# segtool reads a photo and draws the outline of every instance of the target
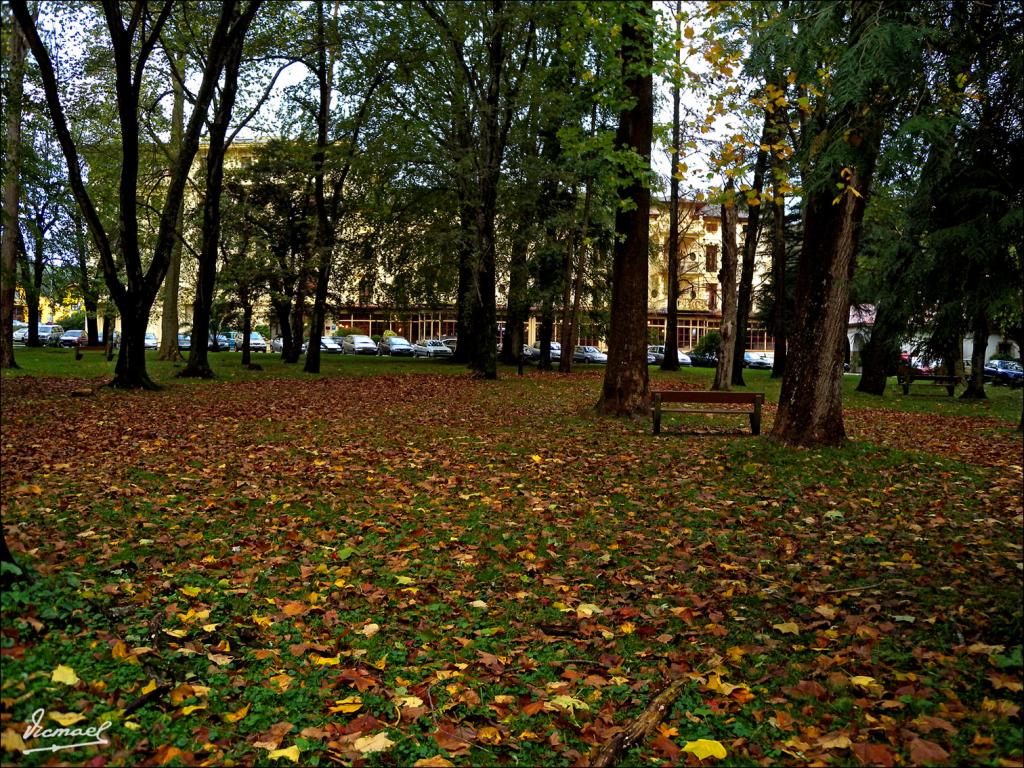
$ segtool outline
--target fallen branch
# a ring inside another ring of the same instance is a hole
[[[593,768],[608,768],[616,763],[626,749],[647,739],[657,728],[664,718],[669,709],[684,688],[693,682],[687,678],[681,678],[674,681],[658,694],[641,715],[629,726],[615,735],[611,740],[600,749],[590,763]]]

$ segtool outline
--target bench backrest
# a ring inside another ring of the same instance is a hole
[[[764,393],[721,391],[665,391],[651,393],[656,397],[660,397],[661,402],[665,403],[680,402],[703,403],[748,404],[763,403]]]

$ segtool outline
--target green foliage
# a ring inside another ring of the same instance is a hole
[[[711,330],[703,335],[693,349],[694,353],[700,355],[717,355],[721,340],[721,335],[719,331],[715,330]]]
[[[56,318],[55,322],[60,325],[66,330],[84,330],[86,326],[87,316],[85,311],[76,311],[64,316]]]

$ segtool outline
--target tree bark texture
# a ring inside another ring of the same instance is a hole
[[[861,376],[857,387],[857,391],[880,396],[884,394],[891,369],[895,366],[900,350],[899,334],[906,328],[906,314],[892,301],[883,299],[875,304],[875,315],[869,337],[861,351]]]
[[[650,192],[644,179],[633,177],[624,194],[634,204],[628,210],[618,209],[615,222],[616,240],[613,259],[611,313],[609,333],[609,350],[602,392],[596,407],[599,413],[611,415],[631,415],[645,413],[649,406],[649,386],[647,360],[648,265]],[[626,85],[634,104],[621,113],[616,138],[616,148],[633,150],[649,165],[653,130],[653,92],[649,63],[653,54],[651,20],[653,9],[650,1],[629,3],[629,10],[645,19],[630,18],[622,26],[622,56]]]
[[[788,327],[786,269],[787,259],[785,240],[785,206],[784,195],[781,190],[782,163],[772,151],[771,156],[772,180],[772,190],[771,261],[772,284],[774,295],[772,322],[773,334],[775,339],[773,364],[771,378],[782,378],[786,366],[788,343]]]
[[[20,198],[21,192],[21,170],[20,153],[25,64],[27,57],[27,47],[25,39],[18,28],[7,30],[8,48],[7,80],[8,92],[5,96],[5,132],[3,190],[0,236],[0,368],[16,368],[13,344],[13,314],[17,267]]]
[[[842,361],[849,311],[849,287],[857,241],[858,230],[864,209],[863,195],[867,192],[867,184],[852,179],[861,196],[848,192],[834,205],[832,190],[826,189],[809,197],[798,279],[796,304],[797,310],[789,347],[778,410],[771,435],[775,439],[789,444],[809,446],[843,444],[846,439],[841,400]]]
[[[734,351],[736,347],[737,299],[736,285],[738,258],[736,239],[737,218],[738,214],[735,198],[735,181],[731,177],[726,183],[725,194],[721,207],[722,256],[719,277],[722,305],[722,318],[720,328],[721,341],[719,345],[717,366],[712,390],[729,390],[731,386],[733,366],[742,366],[742,357],[734,361]]]

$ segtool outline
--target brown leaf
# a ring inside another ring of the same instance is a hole
[[[936,743],[931,741],[919,738],[915,738],[909,744],[911,761],[915,764],[919,765],[928,764],[944,764],[949,761],[950,754]]]
[[[895,763],[894,757],[890,750],[884,745],[862,742],[852,745],[851,750],[857,758],[863,765],[878,766],[885,768],[892,768]]]

